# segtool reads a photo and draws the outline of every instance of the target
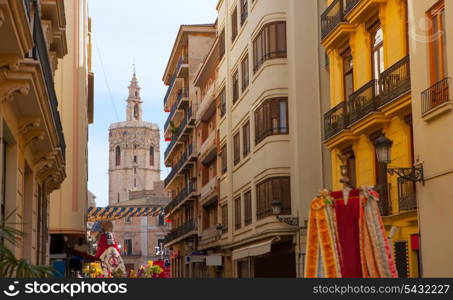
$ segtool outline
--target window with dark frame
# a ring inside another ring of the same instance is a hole
[[[239,98],[239,79],[238,70],[236,70],[232,77],[232,86],[233,90],[232,97],[233,104],[235,104]]]
[[[234,165],[237,165],[240,161],[241,157],[240,150],[240,133],[238,132],[234,135],[233,139],[234,159]]]
[[[126,256],[128,256],[132,255],[132,239],[125,239],[124,242],[124,252]]]
[[[258,144],[267,137],[273,135],[281,135],[289,133],[288,116],[287,102],[287,98],[273,98],[265,101],[255,112],[255,144]]]
[[[279,21],[265,24],[254,40],[253,44],[254,64],[254,72],[257,72],[264,62],[271,59],[280,58],[286,58],[287,56],[286,26],[286,21]]]
[[[429,44],[430,52],[430,56],[431,86],[438,82],[442,80],[447,76],[447,72],[446,41],[446,34],[445,11],[445,5],[444,1],[440,1],[427,13],[429,22],[430,46]]]
[[[226,204],[224,205],[223,205],[221,209],[222,213],[222,233],[227,233],[228,231],[228,205]]]
[[[226,113],[226,91],[224,87],[219,95],[220,99],[220,117],[222,118]]]
[[[249,83],[249,59],[247,54],[242,61],[241,63],[242,77],[242,91],[243,91],[248,87]]]
[[[150,166],[154,166],[154,148],[155,147],[151,146],[149,152],[149,162]]]
[[[354,89],[354,79],[353,64],[353,60],[352,53],[350,48],[348,48],[342,53],[343,69],[343,79],[344,99],[346,102],[349,98],[352,93],[353,95]]]
[[[241,197],[239,197],[234,200],[235,219],[235,229],[237,230],[241,228],[242,227],[241,212]]]
[[[240,0],[241,4],[241,27],[244,24],[248,16],[248,1],[246,0]]]
[[[250,121],[247,121],[243,127],[243,157],[245,157],[249,154],[251,149],[250,136]]]
[[[116,166],[120,166],[121,162],[121,151],[120,146],[117,146],[115,149],[115,162]]]
[[[373,78],[378,81],[380,75],[384,70],[384,46],[383,41],[384,43],[383,31],[380,23],[379,22],[373,26],[370,31],[371,38],[371,52],[373,72]],[[376,96],[380,93],[379,85],[375,85]]]
[[[223,28],[219,36],[219,59],[221,60],[224,56],[226,51],[225,34],[225,28]]]
[[[228,146],[224,145],[221,150],[221,168],[222,174],[225,174],[227,171],[227,147]]]
[[[252,200],[251,191],[249,191],[244,194],[244,225],[247,226],[251,224],[252,224]]]
[[[233,42],[235,40],[238,34],[238,20],[237,11],[237,7],[236,7],[233,12],[231,16],[231,22],[232,35],[231,37]]]
[[[282,215],[291,215],[291,206],[290,183],[290,177],[273,177],[265,180],[256,185],[257,209],[256,213],[257,215],[257,219],[259,220],[272,215],[273,214],[271,202],[273,201],[280,201],[282,206],[281,211]]]
[[[125,224],[131,224],[132,223],[132,219],[131,216],[127,216],[125,219]]]

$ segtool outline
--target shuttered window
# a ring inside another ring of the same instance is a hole
[[[234,155],[234,165],[237,165],[240,161],[241,158],[240,153],[240,134],[239,132],[233,137]]]
[[[273,200],[281,202],[281,215],[291,215],[291,207],[290,184],[290,177],[276,177],[274,178],[267,179],[261,182],[256,186],[257,201],[257,219],[259,220],[271,215],[272,215],[272,208],[271,204]]]
[[[258,71],[264,62],[270,59],[281,58],[287,58],[286,21],[279,21],[266,24],[261,30],[255,39],[253,43],[254,55],[254,72]]]
[[[255,144],[259,143],[267,137],[273,135],[280,135],[289,133],[288,121],[287,98],[276,98],[267,100],[255,111]]]
[[[252,204],[251,191],[249,191],[244,194],[244,225],[247,226],[251,224],[252,222]]]
[[[241,216],[241,198],[239,197],[234,200],[235,222],[235,229],[237,230],[241,228],[242,227]]]

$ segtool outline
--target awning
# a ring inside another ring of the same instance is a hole
[[[89,207],[87,215],[87,222],[106,221],[111,221],[129,217],[157,216],[163,214],[164,208],[162,207]]]
[[[233,250],[232,255],[233,260],[237,260],[249,257],[262,255],[271,252],[271,246],[273,242],[279,240],[278,236],[270,239],[263,241],[258,242],[245,247],[240,248],[236,250]]]

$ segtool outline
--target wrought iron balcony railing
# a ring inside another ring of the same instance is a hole
[[[344,0],[334,0],[324,12],[321,16],[321,28],[322,40],[341,23],[339,22],[343,22],[345,13],[344,8]]]
[[[170,81],[166,94],[164,98],[164,106],[165,106],[167,102],[170,95],[171,90],[173,89],[173,86],[175,82],[177,77],[176,78],[176,74],[177,73],[173,74],[170,80]]]
[[[346,102],[343,101],[329,111],[324,115],[324,124],[325,140],[335,135],[347,127],[348,123],[347,115]]]
[[[167,235],[164,240],[164,244],[166,244],[189,233],[197,228],[196,223],[194,219],[188,221],[183,225],[171,231]]]
[[[377,81],[373,79],[368,83],[358,90],[352,94],[350,96],[347,102],[347,106],[348,120],[350,124],[354,123],[370,113],[377,110],[378,104],[376,97],[376,88]]]
[[[380,74],[379,80],[380,102],[380,106],[384,105],[388,103],[399,96],[411,90],[410,63],[410,59],[408,55],[395,64]]]
[[[61,122],[60,115],[58,108],[58,102],[57,98],[54,84],[53,75],[49,58],[47,46],[41,22],[41,18],[39,14],[39,10],[35,9],[33,36],[35,46],[33,50],[33,58],[39,61],[40,63],[43,74],[47,92],[49,98],[49,102],[57,133],[59,142],[59,147],[61,150],[64,161],[66,157],[66,145]]]
[[[195,181],[191,181],[187,187],[183,188],[181,192],[174,198],[172,200],[166,207],[165,209],[165,213],[168,214],[176,207],[181,203],[185,201],[192,193],[196,192],[197,188],[197,182]]]
[[[407,180],[406,178],[400,177],[397,179],[398,185],[398,192],[399,212],[400,212],[416,210],[417,208],[416,191],[416,183],[413,181]]]
[[[450,78],[445,78],[432,86],[423,92],[422,93],[422,113],[425,114],[444,103],[451,101],[449,93]]]

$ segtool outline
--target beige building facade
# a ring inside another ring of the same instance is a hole
[[[172,268],[192,270],[192,272],[173,272],[175,277],[302,277],[304,250],[304,225],[311,200],[323,186],[330,187],[330,176],[323,177],[323,172],[330,173],[329,159],[321,143],[321,99],[327,102],[328,94],[318,92],[327,78],[319,64],[321,52],[318,47],[318,4],[301,1],[242,1],[222,0],[217,3],[218,18],[215,24],[216,34],[210,50],[203,53],[204,60],[195,69],[189,101],[198,105],[195,123],[197,163],[196,162],[197,188],[194,199],[197,218],[197,228],[190,234],[197,235],[181,258],[172,260]],[[191,199],[190,193],[187,198],[175,197],[167,211],[170,217],[175,216],[175,208]],[[280,219],[273,214],[273,201],[281,207]],[[185,260],[184,266],[178,259]]]
[[[0,87],[0,115],[1,121],[0,134],[2,142],[1,149],[1,210],[0,220],[27,234],[22,243],[11,247],[17,258],[22,258],[34,264],[47,264],[49,260],[49,225],[50,193],[59,188],[66,175],[65,167],[67,156],[61,116],[61,108],[54,84],[54,76],[59,60],[67,54],[65,7],[63,1],[18,1],[6,0],[0,2]]]
[[[60,188],[52,193],[50,197],[50,215],[49,232],[51,236],[51,255],[59,255],[61,250],[59,244],[63,241],[62,236],[67,236],[66,246],[71,247],[77,243],[79,239],[86,237],[86,215],[89,197],[87,188],[88,178],[88,127],[93,121],[94,75],[91,69],[91,21],[88,14],[88,0],[75,0],[65,4],[66,28],[68,54],[58,64],[58,68],[55,74],[55,87],[57,96],[59,100],[59,108],[67,146],[65,167],[67,176]]]
[[[453,181],[453,137],[452,133],[453,119],[453,100],[450,87],[453,68],[453,3],[447,0],[443,1],[429,0],[414,0],[408,1],[409,21],[409,48],[411,59],[411,75],[413,98],[412,106],[413,116],[414,150],[415,164],[423,164],[424,183],[417,183],[417,197],[419,208],[421,271],[422,277],[453,277],[453,262],[450,249],[453,245],[453,239],[449,231],[453,224],[453,210],[448,199],[453,199],[453,192],[451,188]]]

